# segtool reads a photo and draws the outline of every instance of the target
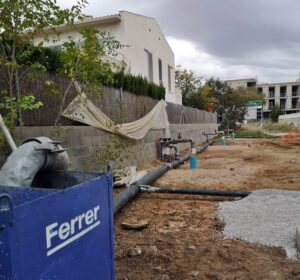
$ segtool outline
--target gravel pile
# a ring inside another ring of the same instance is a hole
[[[296,230],[296,225],[300,224],[300,191],[289,191],[268,189],[254,191],[247,197],[243,199],[231,202],[221,202],[219,205],[219,216],[225,223],[224,234],[230,237],[236,238],[253,243],[258,243],[269,246],[284,247],[288,257],[294,258],[297,256],[295,236]]]

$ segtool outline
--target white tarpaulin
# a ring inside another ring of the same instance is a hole
[[[97,107],[90,101],[84,93],[81,93],[71,102],[63,113],[62,116],[91,126],[100,129],[114,133],[123,135],[130,138],[137,140],[144,138],[148,131],[152,129],[165,129],[165,137],[170,137],[169,128],[169,123],[167,114],[166,109],[167,103],[163,100],[159,101],[153,109],[146,115],[144,117],[133,122],[122,124],[116,124]]]

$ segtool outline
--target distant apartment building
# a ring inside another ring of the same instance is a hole
[[[231,88],[236,89],[241,87],[244,88],[256,87],[257,81],[258,80],[254,77],[250,77],[252,78],[247,78],[235,79],[225,80],[225,81]]]
[[[77,32],[84,28],[92,27],[109,33],[117,39],[122,45],[117,57],[106,57],[108,61],[113,62],[118,65],[125,61],[127,72],[134,75],[141,75],[157,85],[163,84],[166,90],[165,100],[169,102],[182,104],[182,98],[181,91],[175,88],[175,59],[174,54],[169,44],[155,19],[150,17],[145,16],[121,10],[118,14],[100,17],[86,19],[82,21],[75,22],[73,26],[61,26],[56,29],[61,33],[58,40],[53,41],[52,38],[56,39],[55,33],[51,34],[51,30],[46,30],[35,37],[34,43],[37,44],[43,41],[44,33],[49,32],[49,41],[43,43],[45,47],[60,48],[64,42],[71,38],[77,41],[81,39],[81,35]]]
[[[225,82],[234,89],[241,87],[246,88],[255,86],[258,92],[262,92],[265,98],[265,103],[263,106],[263,117],[268,118],[271,111],[274,106],[277,105],[285,112],[285,114],[295,113],[300,111],[300,81],[290,82],[262,83],[258,84],[256,78],[247,78],[243,79],[226,80]],[[256,106],[252,107],[248,107],[248,113],[245,120],[256,120],[261,118],[261,109]]]
[[[257,90],[263,93],[265,97],[266,103],[264,106],[264,111],[267,115],[272,109],[276,104],[287,114],[292,113],[299,112],[300,106],[299,108],[300,86],[300,81],[295,82],[275,83],[265,83],[257,85]]]

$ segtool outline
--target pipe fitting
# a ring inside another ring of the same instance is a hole
[[[46,170],[64,170],[68,169],[70,162],[68,155],[64,148],[58,144],[64,143],[61,141],[52,141],[50,138],[41,136],[43,137],[32,138],[28,138],[23,141],[22,145],[26,143],[33,142],[34,142],[38,143],[34,145],[34,149],[37,151],[42,150],[40,151],[45,151],[45,162],[41,169]]]
[[[37,173],[41,170],[64,170],[68,169],[69,163],[69,158],[66,152],[59,144],[61,142],[55,142],[46,137],[39,137],[37,138],[30,138],[25,140],[22,145],[17,148],[7,159],[0,171],[0,185],[3,186],[26,187],[31,187],[32,182]]]

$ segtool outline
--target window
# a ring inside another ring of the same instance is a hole
[[[286,97],[286,91],[287,87],[285,86],[281,86],[280,89],[280,97]]]
[[[162,80],[162,60],[160,59],[158,59],[158,65],[159,79],[159,83],[162,84],[163,83]]]
[[[271,110],[275,105],[275,100],[269,100],[269,110]]]
[[[173,68],[172,67],[168,65],[168,91],[171,92],[172,86],[171,87],[172,83],[172,72]]]
[[[147,55],[147,59],[148,75],[148,81],[153,82],[153,62],[152,53],[145,49],[146,55]]]
[[[298,87],[299,89],[298,85],[293,85],[292,88],[292,96],[298,96],[299,95],[298,92]]]
[[[292,98],[292,109],[295,109],[299,108],[299,98]]]
[[[286,99],[282,99],[281,101],[280,99],[280,108],[284,110],[286,109]]]
[[[269,87],[269,98],[275,98],[275,87]]]
[[[256,119],[260,120],[262,116],[262,110],[257,108],[256,111]]]
[[[256,85],[256,81],[251,81],[253,82],[247,82],[247,88],[255,87]]]
[[[263,92],[262,87],[258,87],[257,90],[259,92]]]

